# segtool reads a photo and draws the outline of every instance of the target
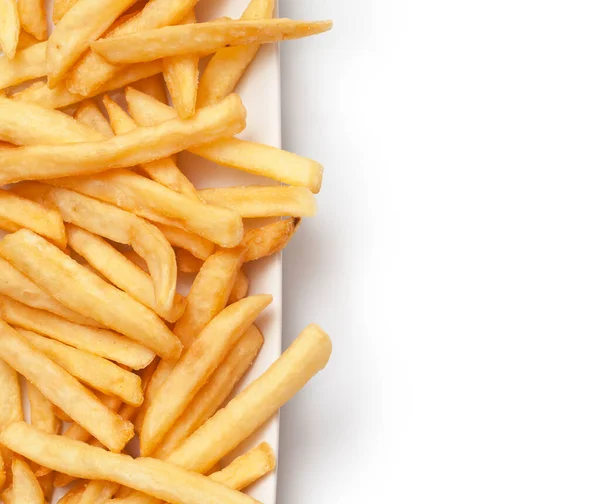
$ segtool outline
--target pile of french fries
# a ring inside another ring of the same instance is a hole
[[[320,191],[323,167],[317,162],[274,147],[235,138],[246,126],[246,108],[234,89],[263,44],[314,35],[331,29],[331,22],[306,22],[274,18],[274,0],[251,0],[239,19],[196,20],[195,0],[54,0],[49,27],[44,0],[0,0],[0,186],[0,228],[7,234],[0,240],[0,487],[3,504],[39,504],[52,501],[56,488],[68,488],[60,503],[202,503],[243,504],[257,501],[241,491],[275,468],[275,455],[268,443],[259,444],[226,465],[223,461],[328,363],[332,341],[316,324],[309,325],[267,371],[236,395],[229,398],[260,352],[264,339],[255,321],[273,300],[270,294],[248,295],[251,282],[244,265],[279,252],[287,245],[303,218],[316,215],[315,193]],[[185,150],[217,164],[271,179],[279,184],[197,189],[178,167],[177,154]],[[181,273],[195,276],[186,296],[176,291]],[[135,435],[139,440],[139,457],[124,452]],[[30,417],[26,423],[22,393],[28,398]],[[257,218],[269,218],[264,225],[249,225]],[[208,63],[200,75],[198,62],[205,57]]]

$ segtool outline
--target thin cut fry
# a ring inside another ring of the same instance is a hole
[[[254,361],[264,342],[264,337],[256,326],[252,325],[240,339],[210,377],[209,381],[200,389],[186,409],[166,435],[153,456],[157,458],[164,459],[215,413],[229,396],[238,382],[244,375]]]
[[[48,69],[48,84],[50,88],[54,88],[87,49],[90,43],[100,37],[125,10],[133,4],[135,0],[79,0],[63,17],[49,37],[46,58]]]
[[[230,296],[228,300],[228,304],[234,303],[246,297],[248,293],[249,287],[249,280],[247,274],[241,268],[237,276],[236,281],[232,289]]]
[[[205,106],[218,101],[233,91],[246,69],[255,57],[260,47],[260,43],[220,49],[213,55],[203,72],[198,85],[197,107]],[[275,0],[251,0],[248,6],[242,15],[242,19],[267,19],[273,17]]]
[[[273,186],[246,186],[219,188],[202,189],[198,191],[201,197],[211,204],[228,208],[236,211],[244,218],[277,217],[291,216],[295,217],[314,216],[316,212],[316,201],[312,193],[306,187],[294,187],[275,185]]]
[[[261,444],[242,455],[238,457],[225,468],[218,472],[211,474],[210,478],[231,488],[242,489],[246,487],[274,469],[276,464],[276,460],[274,452],[268,443],[261,443]]]
[[[77,121],[90,127],[99,132],[105,138],[114,136],[111,126],[98,107],[92,100],[86,100],[79,106],[74,116]]]
[[[138,81],[132,84],[133,87],[141,92],[151,96],[162,103],[167,103],[167,99],[164,79],[161,74],[158,74]]]
[[[64,16],[78,0],[54,0],[53,5],[52,20],[54,24],[58,24],[59,22]]]
[[[103,358],[68,346],[24,329],[18,329],[19,334],[40,351],[75,377],[92,388],[101,392],[119,397],[129,404],[137,406],[141,405],[143,401],[143,396],[140,377]]]
[[[117,483],[98,480],[93,480],[86,486],[85,490],[80,499],[78,504],[93,504],[104,503],[113,497],[113,496],[121,486]]]
[[[272,302],[272,295],[258,295],[246,298],[226,308],[208,324],[176,365],[157,393],[145,415],[140,435],[140,447],[142,455],[150,455],[169,429],[183,412],[198,391],[225,357],[230,350],[263,310]]]
[[[0,47],[4,53],[10,59],[14,58],[17,48],[20,30],[20,22],[18,14],[17,0],[0,0]]]
[[[317,162],[277,148],[257,143],[240,140],[236,138],[228,138],[207,145],[191,147],[189,151],[216,163],[241,170],[250,173],[267,177],[290,185],[307,187],[314,193],[318,193],[321,186],[323,167]],[[176,117],[176,111],[170,107],[132,88],[126,88],[125,93],[130,113],[137,123],[144,126],[156,125]]]
[[[179,247],[188,251],[195,257],[200,259],[205,260],[214,252],[214,244],[206,239],[201,237],[196,234],[188,232],[180,228],[163,224],[155,223],[155,225],[164,235],[172,246]]]
[[[46,16],[45,1],[43,0],[18,0],[18,9],[21,26],[22,29],[31,34],[40,41],[45,40],[48,36],[48,29]]]
[[[154,352],[123,336],[112,331],[74,323],[48,312],[29,307],[5,296],[0,296],[0,316],[11,325],[23,328],[49,337],[83,351],[117,362],[134,369],[143,369],[154,359]]]
[[[35,386],[30,383],[27,383],[27,394],[30,406],[30,410],[31,424],[38,429],[44,432],[52,434],[60,433],[61,423],[54,413],[54,408],[52,404]]]
[[[29,47],[18,50],[14,57],[10,59],[7,55],[0,56],[0,89],[4,89],[24,82],[44,76],[46,72],[45,54],[47,45],[47,42],[39,42]]]
[[[198,66],[199,62],[199,56],[194,54],[188,54],[163,59],[164,78],[172,99],[173,104],[178,114],[182,118],[188,118],[193,116],[196,110],[196,101],[199,72]],[[193,8],[179,23],[183,25],[196,23],[196,16]]]
[[[129,133],[97,142],[49,146],[31,146],[15,149],[0,151],[0,184],[29,179],[40,179],[98,172],[113,168],[127,167],[165,157],[199,143],[214,141],[225,136],[230,136],[242,130],[245,126],[245,110],[238,95],[231,95],[215,106],[200,109],[193,118],[186,120],[175,119],[154,127],[141,127]]]
[[[195,273],[199,271],[205,262],[203,261],[184,249],[175,249],[177,265],[178,271],[184,273]]]
[[[88,390],[62,368],[36,349],[17,332],[4,322],[0,320],[0,357],[37,387],[44,396],[68,414],[75,421],[83,426],[104,443],[110,449],[120,451],[133,435],[133,427],[129,422],[125,422],[106,407]],[[46,467],[52,467],[47,464],[41,463]]]
[[[277,221],[273,223],[260,227],[247,230],[241,243],[248,248],[245,258],[246,262],[259,259],[281,251],[288,243],[298,228],[301,221],[299,218],[291,218]]]
[[[12,367],[0,358],[0,382],[2,385],[0,388],[0,431],[13,421],[23,420],[23,414],[21,398],[21,391],[17,374]],[[12,455],[11,451],[0,445],[0,458],[3,462],[0,466],[0,483],[7,479],[6,471],[11,465],[12,459]],[[0,484],[1,489],[3,484]]]
[[[63,304],[81,313],[85,313],[111,328],[145,345],[166,359],[177,359],[181,351],[181,344],[155,313],[126,294],[105,282],[52,245],[28,230],[21,230],[5,237],[0,244],[0,253],[19,269]]]
[[[332,347],[330,338],[315,324],[310,324],[266,372],[230,401],[226,407],[220,410],[172,453],[166,460],[191,470],[202,473],[208,470],[225,455],[229,453],[267,420],[286,402],[308,382],[317,372],[324,368],[329,359]]]
[[[21,459],[15,458],[12,463],[12,468],[13,484],[7,496],[6,491],[3,496],[7,504],[44,504],[44,494],[33,472],[27,463]]]
[[[139,458],[134,460],[130,456],[113,453],[62,437],[43,433],[23,422],[16,422],[0,433],[0,442],[29,459],[58,471],[65,472],[81,478],[113,481],[175,504],[196,504],[200,502],[230,504],[258,504],[255,500],[241,493],[214,482],[208,478],[201,475],[192,473],[181,468],[158,460]]]

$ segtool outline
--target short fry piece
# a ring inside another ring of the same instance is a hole
[[[214,252],[214,244],[206,239],[177,227],[171,226],[164,224],[155,223],[155,225],[164,235],[172,246],[181,248],[191,253],[194,257],[205,260]]]
[[[86,100],[79,106],[74,115],[75,119],[81,123],[86,125],[100,133],[103,137],[108,138],[114,136],[111,126],[98,107],[92,100]]]
[[[248,248],[245,258],[246,262],[259,259],[281,251],[285,247],[296,231],[301,221],[299,218],[290,218],[281,220],[264,226],[247,230],[241,243]]]
[[[18,0],[18,6],[19,16],[22,29],[33,35],[40,41],[45,40],[48,36],[48,29],[46,17],[45,0]]]
[[[5,237],[0,244],[0,253],[14,265],[65,305],[80,312],[88,314],[107,326],[141,343],[167,359],[176,359],[181,351],[181,344],[155,313],[126,294],[102,280],[45,240],[27,230],[21,230]]]
[[[135,460],[126,455],[113,453],[62,437],[43,433],[23,422],[16,422],[0,433],[0,442],[29,459],[58,471],[82,478],[113,481],[175,504],[196,504],[200,502],[230,504],[257,504],[254,499],[217,483],[201,475],[192,473],[181,468],[158,460],[139,458]]]
[[[83,426],[104,443],[110,449],[120,451],[133,435],[133,426],[116,415],[105,406],[88,390],[62,368],[32,346],[16,331],[4,322],[0,320],[0,357],[37,387],[43,395],[69,415],[75,421]],[[52,467],[47,464],[41,463],[46,467]]]
[[[7,495],[6,492],[3,496],[7,503],[14,504],[44,504],[44,494],[33,472],[27,463],[21,459],[15,458],[12,463],[12,468],[13,484]]]
[[[44,432],[52,434],[56,434],[60,432],[61,423],[54,413],[54,408],[52,404],[35,386],[30,383],[27,383],[27,395],[29,400],[30,408],[31,424],[38,429]]]
[[[2,489],[3,488],[7,478],[7,476],[4,459],[2,452],[2,449],[0,449],[0,489]]]
[[[58,24],[64,16],[78,0],[54,0],[53,5],[52,18],[53,24]]]
[[[46,42],[41,42],[28,47],[20,49],[12,59],[6,55],[0,56],[0,89],[4,89],[45,75],[46,70],[45,55],[47,44]]]
[[[187,273],[194,273],[199,271],[204,263],[203,261],[184,249],[175,249],[178,272]]]
[[[132,84],[133,87],[141,92],[149,95],[162,103],[167,103],[167,99],[164,79],[161,73],[138,81]]]
[[[222,470],[211,474],[210,479],[239,490],[248,486],[266,474],[272,471],[276,465],[276,458],[272,449],[268,443],[261,443],[261,444],[238,457]]]
[[[17,48],[20,30],[20,22],[18,14],[17,0],[0,0],[0,47],[4,53],[10,59],[14,58]]]
[[[230,296],[228,300],[228,304],[231,304],[240,300],[247,296],[249,288],[249,280],[247,275],[242,268],[237,275],[236,281],[232,289]]]
[[[117,483],[98,480],[93,480],[88,483],[79,501],[79,504],[93,504],[104,503],[113,497],[113,496],[121,486]]]

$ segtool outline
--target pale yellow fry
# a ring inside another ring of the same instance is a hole
[[[71,347],[24,329],[18,329],[19,334],[26,339],[36,348],[75,377],[92,388],[101,392],[119,397],[129,404],[137,406],[141,405],[143,401],[143,396],[140,377],[101,357]]]
[[[125,10],[135,2],[135,0],[79,0],[63,17],[49,37],[46,57],[48,74],[48,84],[50,88],[54,88],[87,49],[90,43],[100,37]]]
[[[99,323],[87,317],[73,311],[69,309],[41,289],[27,277],[6,260],[0,257],[0,293],[31,307],[50,312],[73,322],[93,326]]]
[[[304,187],[276,186],[248,186],[202,189],[198,191],[201,197],[211,204],[228,208],[236,211],[244,218],[291,216],[295,217],[314,216],[316,212],[316,200],[310,190]]]
[[[259,315],[272,301],[272,295],[256,295],[244,299],[226,308],[211,321],[206,326],[175,366],[160,388],[145,415],[140,435],[140,447],[142,455],[146,456],[152,453],[169,429],[184,411],[200,388],[206,383],[210,376],[234,345]]]
[[[12,59],[5,55],[0,56],[0,89],[4,89],[24,82],[44,76],[46,72],[45,54],[47,45],[47,42],[40,42],[29,47],[20,49]]]
[[[167,103],[167,99],[164,79],[162,74],[157,74],[138,81],[132,84],[132,87],[142,92],[151,96],[162,103]]]
[[[200,389],[191,402],[166,435],[157,449],[153,454],[154,458],[164,459],[213,415],[222,405],[233,390],[235,386],[253,363],[264,342],[264,337],[256,326],[252,325],[240,339],[210,377],[209,381]]]
[[[230,136],[239,132],[245,127],[245,109],[238,95],[231,95],[216,105],[199,110],[194,117],[188,120],[175,119],[153,127],[141,127],[124,135],[119,135],[102,141],[50,146],[31,146],[15,149],[0,151],[0,183],[16,182],[20,180],[43,179],[101,172],[111,168],[127,167],[165,157],[183,150],[195,144],[214,141],[225,136]]]
[[[74,116],[77,121],[90,127],[97,131],[105,138],[114,136],[113,131],[110,124],[96,104],[91,100],[86,100],[77,109]]]
[[[105,406],[87,389],[67,372],[35,348],[16,331],[4,322],[0,320],[0,357],[29,381],[35,385],[46,398],[63,410],[75,421],[84,427],[108,447],[113,450],[120,451],[133,435],[133,426],[128,422],[124,421]],[[42,464],[46,467],[52,467],[47,464]]]
[[[18,0],[18,9],[21,26],[22,29],[33,35],[39,40],[45,40],[48,36],[48,30],[45,5],[45,0]]]
[[[179,116],[183,118],[188,118],[193,116],[196,110],[196,101],[199,72],[199,56],[194,54],[188,54],[171,57],[163,59],[163,68],[164,78],[174,106]],[[181,20],[180,25],[196,23],[196,17],[195,12],[193,9]]]
[[[214,482],[208,478],[158,460],[139,458],[134,460],[130,456],[113,453],[62,437],[43,433],[23,422],[16,422],[0,433],[0,442],[29,459],[53,469],[83,478],[113,481],[175,504],[196,504],[201,501],[210,504],[257,504],[255,500],[241,493]]]
[[[318,193],[321,186],[323,170],[322,165],[310,159],[273,147],[257,143],[232,138],[228,138],[201,146],[191,147],[189,151],[216,163],[241,170],[250,173],[267,177],[290,185],[307,187],[314,193]],[[137,123],[146,126],[155,125],[177,117],[176,111],[170,107],[132,88],[127,88],[125,93],[130,113]]]
[[[224,47],[251,44],[263,44],[312,36],[330,30],[332,26],[331,21],[304,22],[287,19],[267,19],[263,20],[221,20],[185,25],[171,26],[140,32],[135,34],[108,38],[92,42],[91,49],[113,63],[124,64],[150,61],[163,58],[189,54],[208,55]]]
[[[265,422],[286,402],[297,392],[319,371],[324,368],[328,361],[332,350],[331,339],[317,324],[310,324],[292,344],[263,375],[254,381],[203,425],[166,459],[188,469],[202,473],[208,470],[225,455],[229,453]]]
[[[19,458],[15,458],[12,463],[12,471],[13,485],[11,486],[9,501],[15,504],[44,504],[44,495],[38,481],[33,472],[27,463]]]
[[[28,382],[26,388],[30,406],[30,412],[31,424],[38,429],[51,434],[55,434],[59,433],[61,426],[61,422],[54,413],[54,408],[52,404],[35,386]]]
[[[184,249],[175,249],[177,265],[178,271],[182,273],[195,273],[199,271],[204,263],[204,261],[191,254],[191,253]]]
[[[228,304],[231,304],[240,300],[247,296],[249,288],[249,280],[247,275],[242,268],[240,269],[228,300]]]
[[[19,145],[30,145],[45,144],[50,145],[101,140],[105,137],[88,126],[80,123],[68,115],[58,111],[48,109],[42,106],[32,103],[15,101],[7,98],[0,98],[0,136],[10,142]]]
[[[191,196],[196,196],[194,186],[179,169],[172,158],[168,157],[140,165],[143,171],[151,178],[155,181],[177,192]],[[139,127],[132,118],[117,104],[109,97],[105,95],[103,101],[108,113],[111,127],[116,134],[125,134]]]
[[[276,458],[272,449],[268,443],[261,443],[261,444],[238,457],[225,468],[218,472],[211,474],[210,478],[231,488],[242,489],[248,486],[273,470],[276,464]]]
[[[162,62],[158,61],[147,64],[133,65],[125,68],[99,88],[95,92],[85,96],[77,94],[70,93],[63,82],[59,84],[53,89],[50,89],[45,82],[37,82],[22,91],[12,95],[12,99],[36,103],[50,109],[62,108],[79,102],[89,97],[115,90],[128,85],[139,80],[162,72]]]
[[[175,247],[179,247],[188,251],[196,257],[205,260],[214,252],[214,244],[206,239],[193,233],[188,232],[180,228],[163,224],[155,223],[156,227],[163,233],[171,245]]]
[[[33,308],[20,303],[8,297],[0,295],[0,316],[11,325],[23,328],[49,337],[73,347],[122,364],[135,369],[142,369],[149,365],[155,354],[150,350],[121,335],[109,330],[78,324],[70,321],[46,311]]]
[[[64,16],[78,0],[54,0],[53,5],[52,18],[53,24],[58,24],[59,22]]]
[[[256,260],[271,255],[280,251],[286,246],[300,225],[301,219],[297,218],[292,218],[288,219],[283,219],[261,227],[250,229],[245,233],[242,244],[248,248],[245,258],[245,262]]]
[[[197,107],[201,107],[218,101],[233,91],[247,68],[255,57],[260,47],[260,43],[220,49],[211,58],[203,72],[198,85]],[[264,19],[273,18],[275,0],[251,0],[249,4],[242,15],[242,19]]]
[[[89,315],[109,327],[143,344],[168,360],[177,359],[181,352],[181,344],[155,313],[123,292],[102,280],[45,240],[27,230],[21,230],[5,237],[0,244],[0,253],[25,274],[61,302],[72,309]]]
[[[121,486],[117,483],[98,480],[93,480],[87,485],[80,499],[78,504],[97,504],[104,503],[113,497],[113,496]]]
[[[63,249],[66,245],[66,235],[63,221],[59,214],[56,210],[47,208],[37,203],[21,197],[9,191],[0,189],[0,218],[12,222],[18,229],[23,228],[29,229],[47,238]]]
[[[155,0],[148,3],[140,13],[122,25],[110,31],[105,37],[109,38],[161,27],[176,23],[182,19],[184,15],[192,9],[198,0],[182,0],[178,1],[168,0]],[[74,68],[68,79],[68,87],[74,93],[89,95],[98,91],[104,84],[115,76],[123,68],[107,61],[99,55],[89,51]],[[160,64],[162,72],[162,61]]]
[[[20,30],[20,22],[18,14],[17,0],[0,0],[0,47],[6,56],[11,59],[15,56],[17,48]]]

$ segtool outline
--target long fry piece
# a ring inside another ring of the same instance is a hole
[[[156,227],[162,232],[172,246],[179,247],[188,251],[195,257],[205,260],[214,252],[214,244],[206,239],[177,227],[167,225],[163,224],[155,223]]]
[[[0,56],[0,89],[4,89],[24,82],[44,76],[46,72],[45,56],[47,44],[46,42],[41,42],[31,46],[18,50],[13,58],[10,58],[6,55]]]
[[[17,48],[20,30],[20,22],[18,14],[17,0],[0,0],[0,47],[6,56],[11,59],[15,56]]]
[[[46,17],[45,0],[19,0],[18,5],[18,9],[21,26],[22,29],[31,34],[36,38],[41,41],[46,39],[48,35],[48,29]]]

